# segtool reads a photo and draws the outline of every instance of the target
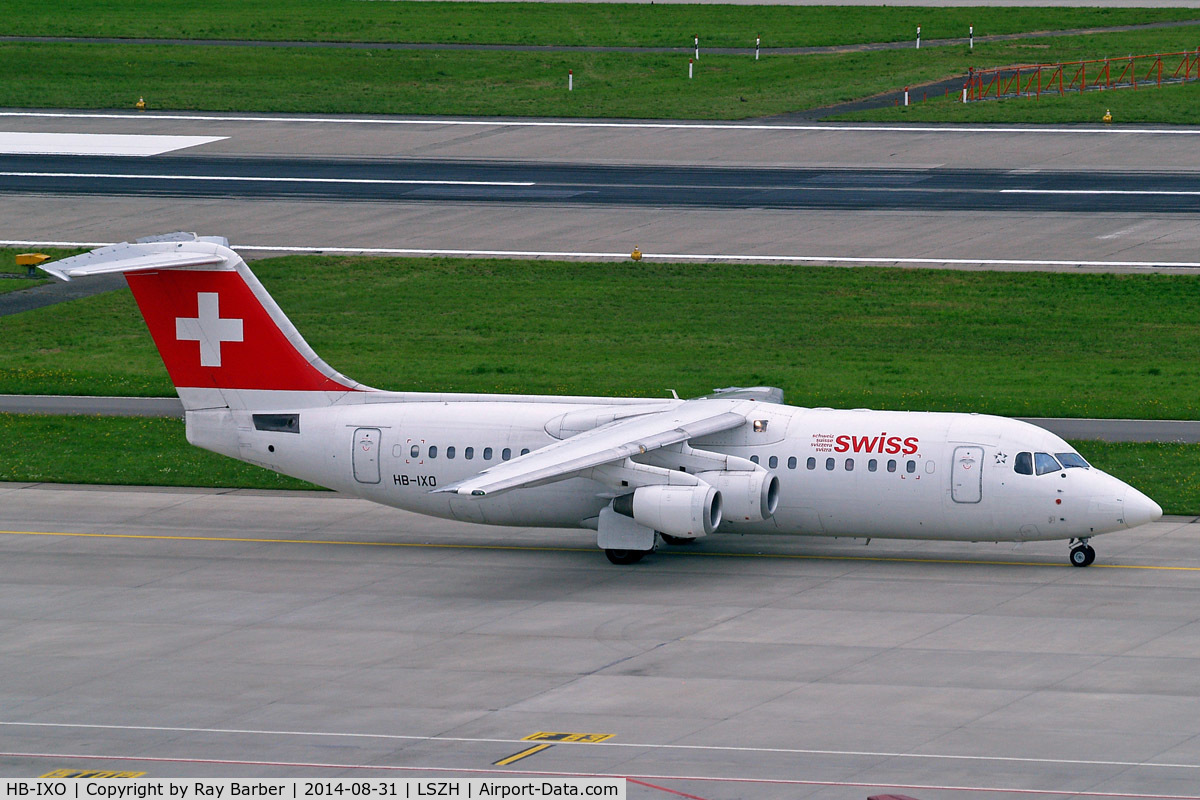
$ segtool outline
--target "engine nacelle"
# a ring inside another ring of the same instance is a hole
[[[680,486],[658,485],[639,487],[633,493],[617,497],[613,503],[613,510],[630,517],[640,524],[664,534],[684,538],[695,538],[713,533],[720,524],[722,517],[722,497],[720,491],[708,484],[703,483],[695,486]]]
[[[724,518],[732,522],[757,522],[771,517],[777,509],[780,492],[780,484],[776,474],[762,469],[751,471],[714,471],[697,473],[696,477],[717,489],[721,494]]]

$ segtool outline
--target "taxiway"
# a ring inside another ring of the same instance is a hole
[[[406,776],[571,773],[631,776],[630,797],[851,799],[893,790],[932,800],[981,796],[1196,797],[1200,772],[1200,525],[1178,518],[1094,540],[1101,556],[1091,569],[1067,567],[1063,542],[1010,546],[725,536],[662,552],[631,568],[613,567],[595,548],[591,532],[489,528],[428,519],[334,495],[0,484],[0,774],[29,778],[62,768],[124,769],[159,776]],[[508,763],[539,733],[612,734],[601,742],[565,742]]]

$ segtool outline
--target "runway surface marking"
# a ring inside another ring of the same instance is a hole
[[[1077,190],[1063,189],[1027,189],[1012,188],[997,190],[1002,194],[1072,195],[1125,195],[1140,196],[1144,195],[1153,196],[1193,196],[1200,195],[1200,191],[1162,190],[1123,190],[1081,189]],[[968,190],[974,192],[978,192],[987,190]],[[874,191],[883,191],[883,189],[870,189]]]
[[[251,544],[283,544],[466,550],[545,552],[595,552],[596,548],[519,545],[499,545],[349,540],[254,538],[203,536],[172,536],[168,535],[0,530],[0,535],[199,542],[221,542]],[[1029,567],[1074,568],[1068,563],[1046,562],[880,556],[859,556],[770,553],[706,552],[674,549],[660,550],[655,554],[671,556],[773,559],[782,560],[816,560],[833,561]],[[1200,572],[1200,566],[1121,564],[1094,563],[1088,568],[1157,571]]]
[[[543,743],[528,748],[512,755],[493,762],[494,766],[505,766],[524,759],[555,746],[553,743]]]
[[[728,261],[750,263],[778,262],[783,263],[816,264],[941,266],[946,265],[996,267],[1086,267],[1157,270],[1168,269],[1200,269],[1200,262],[1144,261],[1050,260],[1046,259],[916,258],[883,255],[870,257],[818,256],[762,254],[696,254],[643,252],[643,260],[688,261]],[[626,260],[630,258],[629,252],[575,251],[488,250],[441,248],[410,248],[291,246],[232,244],[232,249],[260,252],[413,256],[491,257]],[[0,241],[0,247],[42,247],[89,248],[111,246],[114,242],[13,239]]]
[[[528,187],[537,185],[533,182],[412,179],[324,178],[320,177],[269,177],[169,174],[99,173],[47,172],[27,172],[5,171],[0,173],[0,177],[22,177],[41,178],[50,177],[152,180],[211,181],[289,183],[396,185],[434,185]]]
[[[171,135],[68,133],[13,132],[0,132],[0,154],[143,156],[156,155],[227,139],[227,136],[193,136]]]
[[[947,126],[824,125],[651,122],[508,120],[416,119],[314,117],[281,117],[228,115],[144,114],[137,116],[132,114],[0,111],[0,117],[27,117],[42,118],[199,121],[226,122],[243,122],[399,125],[425,126],[578,128],[696,130],[849,132],[870,133],[921,133],[1119,135],[1131,134],[1200,136],[1200,128],[1183,129],[1179,128],[1069,127],[1054,128]]]
[[[592,742],[563,740],[555,744],[646,750],[688,751],[703,753],[742,753],[791,756],[825,756],[851,758],[894,759],[972,762],[985,762],[1071,766],[1190,770],[1200,770],[1200,763],[1182,763],[1085,759],[1061,759],[1008,756],[786,748],[714,745],[666,744],[612,741]],[[67,729],[239,735],[314,738],[368,739],[390,741],[478,744],[526,744],[530,739],[480,737],[431,736],[373,733],[204,728],[170,726],[114,725],[78,723],[0,721],[0,727],[58,728]]]
[[[857,781],[836,781],[730,776],[607,773],[536,770],[504,770],[457,767],[433,767],[325,762],[299,762],[258,760],[53,753],[0,752],[0,758],[41,758],[125,761],[153,763],[208,764],[214,765],[355,770],[372,770],[392,772],[430,772],[484,775],[522,775],[546,777],[619,778],[656,781],[673,780],[699,782],[794,786],[848,787],[860,788],[999,793],[1018,795],[1111,798],[1131,798],[1135,800],[1200,800],[1200,795],[1155,794],[1150,793],[1001,787],[989,786],[888,783]]]

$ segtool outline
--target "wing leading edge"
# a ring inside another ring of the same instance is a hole
[[[615,421],[576,435],[488,469],[466,480],[440,488],[435,492],[453,492],[463,495],[483,496],[534,484],[564,479],[582,471],[683,442],[693,438],[733,429],[747,423],[747,417],[733,409],[742,404],[735,401],[699,399],[684,402],[670,409]]]

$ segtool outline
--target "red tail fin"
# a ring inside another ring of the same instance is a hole
[[[212,389],[218,390],[226,405],[247,407],[245,397],[231,403],[231,393],[241,394],[243,390],[317,394],[306,399],[290,398],[288,404],[326,404],[338,393],[369,389],[333,370],[316,355],[243,261],[223,240],[184,233],[103,248],[83,255],[46,265],[46,270],[64,279],[100,273],[124,272],[170,376],[188,407],[213,406]]]

